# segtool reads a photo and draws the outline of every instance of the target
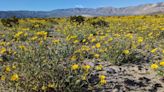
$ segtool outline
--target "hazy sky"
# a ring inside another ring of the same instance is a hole
[[[138,5],[140,4],[151,3],[164,2],[164,0],[0,0],[0,10],[42,10],[47,11],[55,9],[72,8],[76,7],[85,8],[89,8],[104,7],[109,6],[118,7],[122,7]]]

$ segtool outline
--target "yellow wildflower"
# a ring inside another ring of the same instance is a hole
[[[0,42],[0,45],[5,46],[6,42]]]
[[[24,33],[21,31],[15,34],[15,38],[18,38]]]
[[[100,40],[103,40],[105,37],[106,36],[100,36]]]
[[[14,65],[13,64],[12,69],[16,69],[16,66]]]
[[[114,35],[116,38],[121,36],[118,34],[114,34]]]
[[[77,58],[74,54],[71,58],[72,61],[75,61]]]
[[[114,38],[109,38],[108,40],[110,43],[113,39]]]
[[[36,28],[40,26],[37,24],[33,26]]]
[[[53,40],[53,44],[57,44],[61,41],[57,39],[58,40],[54,39],[56,40]]]
[[[79,67],[79,65],[77,64],[73,64],[71,68],[73,70],[77,70]]]
[[[86,80],[86,76],[82,76],[81,78],[82,80]]]
[[[162,31],[164,31],[164,28],[161,28]]]
[[[86,39],[83,39],[82,41],[83,43],[86,42]]]
[[[18,47],[22,50],[25,50],[27,48],[23,45],[21,45]]]
[[[156,48],[154,49],[151,50],[152,53],[156,52],[158,48]]]
[[[55,84],[53,83],[49,83],[48,86],[50,88],[54,88],[55,86]]]
[[[19,78],[18,74],[13,74],[11,77],[11,81],[17,81]]]
[[[83,69],[87,71],[92,67],[89,65],[84,65],[83,68]]]
[[[152,64],[151,67],[153,69],[157,69],[158,67],[158,65],[156,64]]]
[[[31,29],[29,28],[22,28],[23,31],[27,31]]]
[[[70,39],[74,39],[78,37],[77,36],[70,36]]]
[[[106,76],[105,75],[101,75],[99,76],[100,80],[105,80]]]
[[[3,81],[7,78],[6,77],[2,75],[1,78],[2,82]]]
[[[164,55],[164,50],[162,52]]]
[[[92,49],[95,49],[95,46],[92,46]]]
[[[6,52],[6,48],[1,48],[0,50],[0,54],[4,54]]]
[[[138,40],[136,40],[140,43],[143,42],[143,37],[138,37]]]
[[[78,43],[79,41],[80,40],[76,40],[72,43]]]
[[[5,69],[6,72],[10,72],[11,70],[9,66],[6,66]]]
[[[96,48],[100,48],[101,46],[100,42],[99,44],[98,42],[96,45]]]
[[[133,37],[133,35],[129,33],[130,34],[125,35],[127,38],[132,39]]]
[[[37,86],[33,86],[32,89],[33,90],[37,91]]]
[[[41,88],[42,90],[46,90],[47,88],[47,87],[43,85]]]
[[[93,37],[93,34],[90,34],[89,37]]]
[[[93,38],[92,37],[91,42],[95,42],[96,40],[97,39]]]
[[[47,32],[43,31],[39,31],[41,32],[37,32],[36,35],[41,36],[47,36]]]
[[[96,58],[99,58],[101,56],[98,54],[94,54],[95,59]]]
[[[128,53],[129,55],[129,50],[124,50],[123,53],[127,55]]]
[[[48,33],[44,31],[39,31],[41,32],[37,32],[36,35],[39,36],[43,37],[44,40],[46,40],[47,36]]]
[[[29,35],[26,33],[24,33],[24,36],[27,37]]]
[[[94,68],[97,70],[102,70],[102,65],[99,65]]]
[[[105,80],[100,80],[100,84],[103,85],[107,83],[107,81]]]
[[[88,46],[83,45],[81,48],[82,51],[89,51],[90,49],[90,47]]]
[[[160,64],[162,66],[164,66],[164,61],[161,61]]]
[[[36,36],[35,36],[30,39],[33,41],[37,39],[39,38]]]
[[[42,45],[43,44],[43,40],[40,40],[39,43],[39,45]]]

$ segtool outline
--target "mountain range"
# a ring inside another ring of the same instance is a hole
[[[110,7],[91,8],[76,8],[62,9],[58,9],[50,11],[22,11],[24,10],[18,11],[0,11],[0,18],[6,18],[14,16],[21,18],[32,18],[36,17],[40,18],[51,17],[65,17],[78,15],[87,16],[118,16],[135,15],[139,15],[156,14],[164,14],[164,2],[159,2],[161,3],[151,4],[147,4],[135,6],[124,7],[120,8]]]

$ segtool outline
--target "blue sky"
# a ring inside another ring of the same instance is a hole
[[[73,8],[76,7],[85,8],[89,8],[106,7],[110,6],[117,7],[122,7],[138,5],[140,4],[151,3],[164,2],[164,0],[0,0],[0,11],[3,10],[1,11],[12,10],[37,10],[35,11],[40,10],[47,11],[55,9]]]

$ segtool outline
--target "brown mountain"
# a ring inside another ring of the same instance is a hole
[[[92,16],[114,16],[131,15],[137,15],[154,14],[164,14],[164,2],[160,2],[162,3],[150,4],[149,4],[134,6],[124,7],[120,8],[108,7],[103,7],[94,9],[92,8],[76,8],[62,9],[58,9],[51,11],[0,11],[0,18],[4,18],[13,16],[20,17],[24,17],[22,18],[27,17],[65,17],[77,15]]]

